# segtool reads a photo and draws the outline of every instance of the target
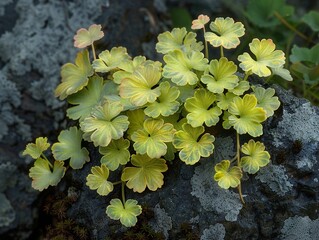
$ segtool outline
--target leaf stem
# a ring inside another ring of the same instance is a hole
[[[111,184],[115,185],[114,186],[119,184],[123,182],[120,180],[121,181],[117,181]]]
[[[245,75],[243,81],[246,81],[251,74],[251,71],[247,71],[246,73],[245,71]]]
[[[239,168],[240,166],[240,140],[239,135],[240,134],[236,133],[236,137],[237,149],[237,164]],[[241,187],[241,183],[239,183],[238,188],[238,190],[241,202],[243,203],[241,204],[245,204],[245,202],[243,198]]]
[[[208,48],[207,40],[206,42],[205,36],[206,30],[205,29],[205,25],[203,28],[204,37],[205,51],[205,56],[208,60],[209,57]]]
[[[44,154],[45,153],[41,153],[41,156],[48,162],[50,167],[53,168],[53,165],[52,164]]]
[[[126,200],[125,197],[125,183],[126,182],[122,181],[121,191],[122,195],[122,200],[124,206]]]
[[[96,60],[96,54],[94,44],[93,43],[91,44],[93,56],[94,60]]]
[[[221,57],[225,57],[224,56],[223,46],[220,46],[220,49]]]

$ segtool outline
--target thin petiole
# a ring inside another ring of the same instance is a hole
[[[240,134],[236,133],[236,137],[237,149],[237,155],[236,153],[237,159],[237,164],[239,168],[240,166],[240,140],[239,135]],[[241,204],[245,204],[245,202],[243,198],[241,186],[241,183],[239,183],[238,188],[238,190],[241,202],[243,203]]]

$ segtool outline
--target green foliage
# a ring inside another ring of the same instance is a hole
[[[141,214],[142,213],[142,209],[140,205],[138,205],[136,200],[130,199],[129,198],[126,202],[125,200],[124,206],[120,199],[112,199],[109,206],[108,206],[106,210],[106,214],[112,219],[116,220],[120,220],[121,224],[127,227],[131,227],[135,225],[137,221],[137,216]]]
[[[243,36],[245,31],[244,27],[242,23],[238,22],[235,23],[233,19],[228,17],[227,18],[223,18],[219,17],[221,18],[216,18],[215,21],[210,23],[210,28],[212,32],[209,32],[205,33],[205,40],[215,47],[219,47],[221,46],[227,49],[236,48],[239,44],[240,42],[239,37]]]
[[[266,166],[270,161],[270,155],[266,150],[265,152],[265,147],[263,143],[257,141],[257,142],[251,139],[248,143],[243,144],[242,148],[241,149],[242,152],[248,156],[241,157],[241,165],[244,171],[250,173],[250,174],[254,174],[262,167]]]
[[[106,147],[99,147],[99,151],[103,156],[101,159],[101,163],[104,164],[112,171],[116,170],[119,166],[120,165],[124,165],[129,161],[130,157],[130,153],[128,149],[130,144],[130,140],[121,138],[117,140],[112,140],[108,146]]]
[[[203,126],[201,126],[194,128],[188,124],[183,124],[182,129],[176,132],[174,136],[173,144],[176,149],[180,150],[179,155],[180,159],[189,165],[193,165],[199,161],[201,157],[207,157],[211,155],[214,151],[214,147],[213,143],[215,140],[214,136],[213,136],[208,133],[203,134],[205,130]]]
[[[134,167],[125,167],[122,174],[121,179],[123,181],[127,181],[126,186],[136,192],[140,193],[144,191],[146,187],[152,191],[156,191],[159,187],[160,189],[164,183],[164,177],[162,173],[168,170],[165,160],[160,158],[151,158],[146,155],[132,155],[131,162]]]
[[[234,188],[238,186],[242,177],[242,172],[240,167],[236,166],[230,167],[230,161],[228,160],[222,160],[220,163],[216,164],[215,168],[215,172],[216,172],[214,176],[215,181],[217,181],[219,186],[222,188],[227,189],[230,187]]]
[[[33,167],[31,167],[29,173],[29,177],[32,178],[32,187],[37,190],[41,191],[49,187],[50,186],[56,186],[60,181],[64,175],[66,170],[62,161],[55,161],[53,167],[48,160],[42,158],[38,158],[35,162]]]
[[[109,176],[109,169],[105,166],[107,165],[102,164],[100,168],[100,166],[96,166],[91,168],[91,174],[88,175],[86,179],[87,180],[86,185],[92,190],[97,190],[97,193],[102,196],[106,196],[107,195],[111,192],[113,191],[113,184],[107,180]]]
[[[36,143],[31,143],[27,144],[26,149],[23,151],[22,155],[29,155],[34,159],[38,159],[42,154],[45,151],[50,147],[50,144],[46,141],[48,141],[47,137],[38,137],[35,142]]]
[[[98,40],[102,38],[104,35],[103,31],[101,31],[102,26],[94,24],[90,26],[88,30],[83,28],[79,29],[74,37],[74,46],[78,48],[84,48],[93,44],[93,42]]]
[[[85,163],[89,161],[90,159],[88,150],[85,148],[81,148],[82,134],[81,130],[78,130],[77,127],[72,127],[68,130],[62,130],[58,137],[59,142],[53,144],[52,147],[52,151],[54,158],[60,160],[64,161],[65,160],[70,159],[70,161],[69,165],[74,169],[81,169]]]
[[[84,50],[78,53],[75,61],[75,65],[71,63],[67,63],[62,66],[61,71],[62,82],[58,85],[55,91],[56,96],[63,100],[68,96],[77,92],[84,88],[88,83],[89,77],[93,75],[94,71],[92,67],[90,62],[88,50]]]
[[[318,92],[319,84],[319,70],[317,58],[318,54],[319,11],[315,10],[311,10],[305,13],[291,5],[287,4],[285,0],[249,0],[247,6],[243,9],[244,15],[250,23],[252,33],[256,35],[264,37],[267,31],[267,37],[273,39],[288,55],[289,60],[284,66],[278,67],[271,67],[271,74],[268,80],[281,85],[286,88],[292,89],[296,95],[305,97],[315,104],[319,105],[319,96]],[[260,67],[260,74],[265,74],[266,72],[263,73]],[[286,80],[291,81],[289,83],[281,80]],[[292,74],[289,73],[288,68]]]
[[[56,143],[52,147],[54,162],[53,166],[43,153],[49,148],[46,137],[37,139],[35,144],[28,144],[23,154],[27,154],[36,159],[35,166],[30,169],[30,176],[33,180],[33,187],[41,191],[51,185],[56,185],[63,176],[66,169],[62,161],[70,159],[69,166],[74,169],[80,169],[89,159],[89,152],[80,146],[83,139],[98,148],[101,158],[101,165],[92,167],[86,183],[88,187],[103,196],[114,197],[113,189],[117,184],[121,185],[122,199],[112,199],[106,211],[107,215],[112,219],[119,220],[125,226],[130,227],[136,224],[141,208],[134,199],[125,200],[125,187],[139,193],[149,190],[156,191],[164,185],[164,174],[168,169],[166,162],[178,158],[186,164],[193,165],[200,162],[201,158],[212,158],[215,138],[221,127],[227,129],[234,128],[237,141],[237,153],[232,160],[224,160],[216,164],[214,178],[222,188],[237,187],[244,203],[241,191],[242,172],[255,173],[270,161],[270,156],[261,142],[250,141],[240,146],[240,135],[248,134],[254,137],[262,136],[263,130],[262,123],[278,109],[280,104],[273,88],[265,89],[250,83],[250,75],[264,76],[281,75],[289,79],[290,73],[283,67],[285,60],[284,53],[276,47],[271,39],[253,39],[250,49],[254,56],[244,53],[238,57],[240,69],[235,63],[224,56],[224,49],[236,48],[245,32],[243,24],[230,18],[218,18],[209,24],[211,32],[206,32],[205,26],[211,20],[205,15],[200,15],[192,24],[192,29],[201,29],[204,33],[204,44],[196,39],[198,35],[183,28],[177,28],[159,35],[156,50],[163,55],[164,64],[139,56],[132,58],[124,47],[115,47],[110,50],[103,50],[96,59],[93,42],[101,37],[99,25],[78,32],[75,43],[78,47],[92,45],[93,61],[89,59],[88,49],[77,54],[76,64],[66,63],[62,68],[62,83],[56,88],[56,95],[62,99],[66,98],[71,106],[67,110],[68,117],[78,121],[77,125],[61,132]],[[220,56],[208,57],[208,42],[220,51]],[[121,178],[114,182],[110,181],[120,174]]]

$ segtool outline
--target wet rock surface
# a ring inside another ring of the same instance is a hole
[[[154,59],[160,57],[153,52],[157,34],[166,28],[165,1],[101,1],[56,1],[8,0],[0,2],[0,20],[6,19],[8,24],[0,24],[0,45],[1,53],[0,70],[0,121],[1,125],[0,142],[0,239],[34,239],[40,235],[53,237],[58,228],[54,227],[49,234],[47,228],[60,221],[65,226],[70,225],[70,235],[79,236],[82,229],[87,239],[124,239],[129,230],[116,221],[111,220],[105,215],[105,210],[111,198],[120,196],[120,190],[116,188],[110,197],[100,197],[85,185],[85,180],[92,166],[99,164],[99,156],[95,150],[91,151],[91,162],[85,165],[82,170],[69,171],[58,187],[52,188],[41,194],[31,188],[31,180],[27,177],[30,161],[19,155],[27,142],[38,136],[47,136],[54,142],[59,131],[67,125],[64,115],[65,106],[54,98],[53,91],[60,80],[59,71],[61,64],[73,61],[76,51],[71,40],[78,27],[87,27],[93,22],[102,24],[106,35],[98,47],[102,49],[121,45],[126,47],[132,56],[142,54]],[[298,239],[310,240],[318,238],[319,220],[318,206],[319,178],[319,154],[318,150],[319,138],[319,109],[310,105],[306,100],[297,98],[279,87],[273,86],[283,106],[264,124],[264,134],[261,139],[272,156],[272,162],[254,176],[246,176],[242,187],[246,205],[240,204],[237,191],[226,191],[219,188],[212,178],[215,163],[234,154],[233,131],[216,138],[214,155],[193,166],[187,166],[176,158],[165,174],[165,185],[156,192],[146,191],[142,195],[127,191],[127,198],[137,199],[145,210],[139,221],[138,231],[144,231],[142,223],[150,227],[149,231],[159,239],[198,239],[204,240],[225,239]],[[54,214],[47,214],[46,209],[56,210]],[[156,26],[152,25],[151,18],[155,16]]]

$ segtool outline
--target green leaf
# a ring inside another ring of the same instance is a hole
[[[204,132],[204,127],[202,126],[194,128],[188,124],[183,124],[183,129],[176,132],[174,136],[173,144],[176,149],[180,150],[179,155],[180,159],[189,165],[193,165],[199,161],[201,157],[207,157],[211,155],[214,151],[214,147],[213,143],[215,140],[214,136],[213,136],[208,133],[203,134]]]
[[[113,47],[110,51],[106,50],[102,52],[98,55],[98,59],[94,60],[92,64],[92,66],[95,70],[97,72],[103,72],[101,73],[109,72],[114,69],[119,68],[128,61],[132,58],[128,55],[126,48],[122,47]]]
[[[288,81],[292,81],[293,79],[289,71],[289,70],[286,69],[282,67],[278,67],[280,68],[271,68],[272,73],[275,75],[279,76],[283,79]]]
[[[58,85],[55,91],[55,96],[60,98],[62,100],[68,96],[77,92],[84,88],[88,83],[89,77],[93,75],[94,71],[90,63],[88,51],[85,50],[78,53],[75,61],[75,65],[71,63],[67,63],[62,66],[61,71],[62,82]]]
[[[279,108],[280,104],[278,97],[274,97],[275,91],[273,88],[263,89],[265,88],[252,86],[253,92],[257,99],[257,107],[262,107],[266,112],[266,114],[267,118],[273,115],[275,110],[276,110]]]
[[[95,108],[92,112],[92,116],[85,118],[80,124],[82,131],[86,133],[86,137],[93,141],[95,146],[107,146],[111,141],[113,139],[117,140],[123,137],[124,133],[127,129],[129,124],[128,117],[123,115],[119,115],[123,109],[123,107],[120,103],[116,102],[112,102],[106,101],[103,105]]]
[[[144,122],[146,119],[147,118],[143,110],[141,109],[135,109],[137,110],[129,111],[126,113],[128,117],[129,122],[130,122],[127,133],[128,133],[129,137],[136,131],[144,128],[143,126]]]
[[[234,93],[228,92],[225,94],[222,93],[217,95],[216,98],[217,102],[217,106],[222,110],[227,110],[229,106],[232,101],[236,96]]]
[[[100,25],[92,24],[88,29],[88,30],[84,28],[79,29],[74,37],[74,46],[78,48],[84,48],[91,45],[94,42],[102,38],[104,35],[103,31],[101,31],[102,26]]]
[[[208,60],[205,58],[203,53],[195,51],[193,51],[186,53],[179,50],[174,51],[169,53],[164,56],[164,60],[166,64],[163,69],[163,77],[171,79],[171,81],[179,86],[185,86],[186,84],[193,85],[197,83],[199,79],[195,71],[196,70],[200,71],[204,71],[207,67]]]
[[[260,40],[255,38],[249,45],[251,52],[256,56],[253,59],[248,53],[244,53],[238,56],[238,59],[241,63],[238,65],[246,72],[250,71],[260,77],[266,77],[271,75],[270,68],[279,68],[283,66],[285,62],[285,57],[283,51],[279,50],[275,50],[275,45],[271,39],[264,39]]]
[[[158,158],[166,154],[167,150],[166,142],[172,142],[173,138],[173,135],[175,131],[172,124],[168,123],[164,123],[163,119],[154,120],[156,119],[146,119],[143,125],[143,129],[137,131],[132,134],[131,139],[135,142],[133,146],[136,152],[140,154],[146,154],[152,158]]]
[[[85,163],[86,162],[90,161],[89,154],[88,150],[85,147],[81,148],[82,134],[82,132],[75,127],[72,127],[68,129],[70,130],[65,130],[61,131],[58,137],[58,142],[53,144],[52,147],[52,152],[55,159],[64,161],[70,158],[70,166],[74,169],[81,169]]]
[[[106,147],[99,147],[99,151],[103,156],[101,159],[101,163],[104,164],[112,171],[116,170],[119,166],[119,164],[124,165],[129,161],[130,157],[130,153],[128,149],[130,144],[130,141],[126,139],[121,138],[117,140],[112,140],[108,146]]]
[[[120,95],[122,98],[126,98],[130,100],[134,105],[138,106],[142,106],[147,103],[153,103],[160,94],[160,87],[155,87],[158,83],[161,78],[161,68],[159,68],[157,64],[149,64],[144,66],[140,66],[138,69],[133,72],[131,76],[126,78],[122,79],[120,86]]]
[[[235,97],[231,103],[228,109],[230,116],[228,117],[229,123],[239,134],[245,134],[247,133],[254,137],[260,136],[263,132],[261,123],[266,120],[266,111],[262,108],[257,106],[257,99],[254,95],[250,94],[246,94],[243,98],[239,97]]]
[[[230,161],[228,160],[222,160],[221,162],[215,165],[215,169],[214,180],[217,181],[219,186],[224,189],[229,189],[229,187],[235,188],[236,187],[240,184],[240,180],[242,177],[242,173],[241,169],[237,166],[234,166],[230,168]]]
[[[195,92],[194,97],[187,99],[184,105],[186,110],[189,112],[186,117],[188,124],[195,128],[201,126],[205,123],[209,127],[217,124],[219,120],[219,116],[223,113],[217,105],[216,107],[216,95],[204,89],[199,89]]]
[[[290,16],[293,15],[294,9],[292,6],[286,4],[284,0],[250,0],[248,3],[247,7],[246,14],[245,14],[250,21],[252,23],[260,27],[269,28],[273,27],[277,25],[282,24],[281,23],[276,16],[275,18],[275,13],[277,13],[284,17]]]
[[[33,167],[29,169],[29,175],[32,179],[32,187],[37,190],[41,191],[49,187],[50,186],[56,186],[60,181],[64,175],[66,170],[62,161],[55,161],[53,167],[52,166],[49,162],[50,161],[40,158],[38,158],[35,162]]]
[[[177,87],[171,86],[169,82],[162,82],[159,87],[160,89],[160,95],[155,102],[148,104],[148,106],[144,111],[147,116],[154,118],[156,118],[160,116],[168,116],[173,114],[178,111],[180,104],[176,99],[177,99],[180,93],[180,92]]]
[[[250,89],[250,85],[248,81],[245,80],[244,82],[243,80],[238,82],[240,83],[233,89],[232,89],[228,91],[238,96],[240,96],[244,94],[244,92],[245,92]]]
[[[236,22],[231,18],[229,17],[225,18],[219,17],[215,19],[215,21],[210,23],[210,28],[212,32],[206,32],[204,38],[205,36],[205,40],[215,47],[219,47],[221,46],[227,49],[236,48],[239,44],[240,42],[239,37],[243,36],[245,32],[244,25],[240,22]]]
[[[132,155],[131,162],[134,167],[125,167],[122,173],[121,180],[123,181],[127,181],[126,186],[136,192],[142,193],[146,188],[146,187],[152,191],[156,191],[159,187],[160,189],[164,183],[164,177],[162,173],[168,170],[165,159],[159,158],[153,158],[153,159],[146,155]]]
[[[199,51],[203,50],[203,46],[202,42],[197,42],[196,38],[196,34],[192,32],[187,32],[186,28],[184,27],[182,28],[175,28],[170,32],[167,31],[158,35],[158,43],[156,44],[156,48],[157,52],[165,54],[175,50],[179,50],[187,52],[192,50]]]
[[[22,155],[29,155],[34,159],[38,159],[44,151],[46,151],[50,146],[50,144],[46,141],[48,141],[47,137],[38,137],[35,141],[35,143],[31,143],[27,144],[26,149],[23,151]]]
[[[302,21],[306,23],[309,27],[310,26],[313,31],[318,32],[319,32],[319,12],[317,11],[312,10],[310,11],[302,17]]]
[[[107,180],[109,176],[109,169],[103,164],[102,163],[101,167],[97,166],[91,168],[91,174],[88,175],[86,179],[86,185],[92,190],[97,190],[97,193],[102,196],[106,196],[107,195],[111,192],[113,191],[113,184]]]
[[[319,43],[316,44],[316,45],[311,48],[299,47],[295,45],[293,47],[291,51],[290,60],[293,63],[302,62],[310,64],[310,66],[317,65],[319,64]]]
[[[227,58],[223,57],[218,61],[219,60],[213,60],[211,61],[208,69],[209,69],[210,74],[205,74],[201,77],[201,81],[206,84],[207,84],[207,89],[213,93],[220,93],[224,92],[225,89],[230,90],[235,88],[238,84],[239,80],[237,76],[235,74],[237,71],[237,67],[232,61],[228,61]]]
[[[242,152],[249,156],[246,156],[242,157],[240,162],[241,166],[245,172],[247,172],[251,174],[255,174],[260,168],[266,166],[270,161],[270,155],[266,150],[265,152],[265,148],[264,144],[258,141],[256,142],[253,140],[249,140],[249,142],[244,144],[243,145],[241,149]]]
[[[139,203],[135,200],[131,199],[126,200],[123,207],[123,202],[119,199],[112,199],[109,206],[108,207],[107,206],[106,213],[111,219],[116,220],[120,220],[121,224],[125,226],[126,227],[130,227],[134,226],[137,222],[137,216],[141,214],[142,210],[141,206],[136,203]]]
[[[192,22],[192,18],[188,9],[184,7],[170,7],[169,10],[170,19],[171,19],[173,27],[186,27],[188,31],[190,30],[191,22]]]
[[[210,20],[209,16],[201,14],[200,14],[197,19],[193,20],[192,23],[191,29],[195,30],[198,29],[203,29],[206,23],[207,24]]]
[[[92,77],[91,77],[88,84],[86,88],[84,88],[80,91],[68,97],[68,102],[73,105],[77,105],[67,109],[67,115],[70,119],[82,121],[86,117],[90,116],[92,109],[100,103],[104,95],[103,80],[104,79],[98,76],[94,76]]]

